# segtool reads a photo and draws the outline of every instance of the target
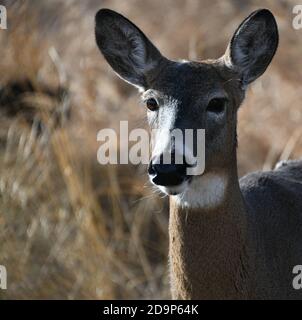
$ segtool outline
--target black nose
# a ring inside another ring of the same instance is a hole
[[[155,164],[151,161],[149,165],[148,172],[154,184],[161,186],[174,186],[179,185],[186,180],[186,173],[187,165],[185,164]]]

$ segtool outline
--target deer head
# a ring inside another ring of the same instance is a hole
[[[253,81],[263,74],[270,63],[276,51],[278,44],[278,32],[276,22],[271,12],[265,9],[255,11],[243,21],[234,34],[224,55],[220,59],[197,62],[193,61],[171,61],[163,56],[138,27],[121,15],[108,9],[101,9],[96,16],[96,26],[95,31],[97,45],[107,61],[116,73],[127,82],[139,88],[145,103],[150,127],[157,130],[152,142],[153,150],[149,168],[149,174],[151,181],[167,194],[179,194],[190,188],[194,182],[202,180],[205,173],[217,173],[222,174],[233,168],[236,163],[236,133],[237,111],[244,98],[246,88]],[[180,149],[168,143],[167,132],[177,129],[183,131],[187,129],[205,129],[205,171],[203,175],[187,175],[187,170],[191,165],[190,157],[196,154],[197,147],[196,142],[189,148],[185,145]],[[169,151],[172,160],[170,164],[162,163],[163,155]],[[182,164],[175,163],[174,159],[179,155],[184,160]]]

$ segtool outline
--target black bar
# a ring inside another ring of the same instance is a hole
[[[173,318],[190,319],[210,319],[216,316],[225,318],[227,316],[240,316],[240,318],[251,317],[257,317],[266,315],[271,316],[274,311],[280,315],[283,310],[288,310],[288,302],[272,301],[161,301],[145,301],[128,300],[122,301],[58,301],[54,300],[50,301],[46,300],[34,301],[3,301],[0,301],[0,315],[6,314],[10,317],[0,317],[2,319],[12,319],[18,316],[18,319],[43,319],[42,317],[46,315],[54,319],[60,319],[63,317],[69,317],[65,319],[75,319],[79,318],[84,319],[135,319],[143,317],[143,319],[157,319],[161,317],[167,318],[173,316]],[[290,309],[299,311],[302,307],[302,303],[297,301],[291,304]]]

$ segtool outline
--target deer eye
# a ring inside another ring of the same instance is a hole
[[[152,111],[156,111],[159,107],[158,103],[154,98],[150,98],[146,101],[146,105],[148,109]]]
[[[227,100],[224,98],[213,98],[209,103],[207,107],[207,111],[210,112],[217,114],[219,114],[224,113]]]

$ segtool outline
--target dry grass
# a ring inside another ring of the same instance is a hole
[[[300,89],[302,76],[299,60],[302,48],[302,33],[291,28],[293,1],[249,1],[181,0],[75,1],[8,1],[8,31],[0,31],[1,58],[0,97],[0,263],[8,268],[8,291],[0,291],[0,297],[5,299],[20,298],[106,299],[111,298],[169,298],[167,271],[167,200],[159,199],[148,186],[144,168],[131,166],[101,166],[97,164],[96,155],[97,147],[96,134],[102,127],[117,127],[120,120],[129,120],[132,127],[141,126],[145,111],[138,108],[136,92],[116,77],[101,57],[94,44],[93,21],[95,12],[101,6],[118,10],[134,20],[156,43],[164,54],[172,58],[200,58],[217,57],[222,54],[229,38],[240,20],[258,6],[271,8],[278,18],[281,38],[280,49],[269,72],[250,88],[239,118],[239,167],[240,175],[252,170],[269,169],[280,159],[301,156],[302,93]]]

